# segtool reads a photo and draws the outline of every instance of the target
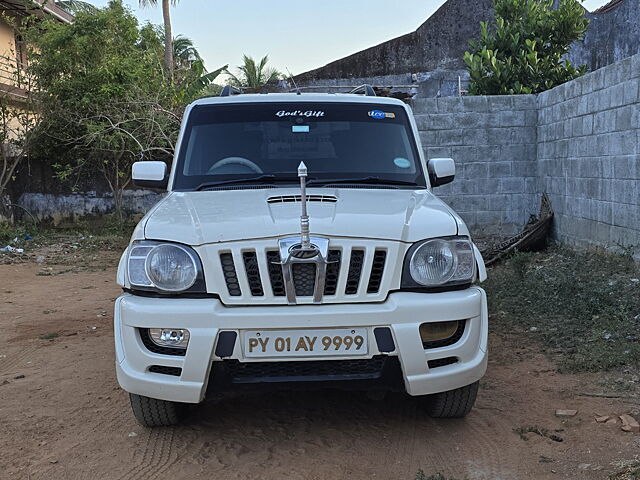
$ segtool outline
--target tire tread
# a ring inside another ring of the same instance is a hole
[[[479,385],[479,381],[475,383],[456,389],[432,395],[427,398],[426,406],[427,412],[431,417],[438,418],[458,418],[465,417],[472,409],[475,403]]]
[[[147,427],[172,426],[181,422],[183,410],[183,405],[173,402],[151,398],[135,394],[130,394],[130,401],[134,416],[141,425]]]

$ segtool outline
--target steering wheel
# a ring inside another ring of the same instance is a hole
[[[225,166],[232,165],[240,165],[246,167],[259,174],[264,174],[263,170],[255,163],[252,161],[242,157],[227,157],[217,162],[210,167],[209,173],[213,173],[214,170]]]

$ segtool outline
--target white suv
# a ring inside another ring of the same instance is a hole
[[[187,108],[170,174],[162,162],[139,162],[133,166],[133,178],[139,186],[168,189],[168,194],[140,221],[120,262],[117,279],[125,292],[116,300],[114,321],[117,377],[122,388],[129,392],[135,418],[146,427],[178,423],[187,405],[202,402],[208,392],[290,386],[401,390],[419,398],[433,417],[462,417],[470,411],[487,364],[488,315],[485,292],[474,284],[487,278],[483,261],[462,219],[431,192],[433,188],[453,180],[455,169],[452,159],[425,159],[411,108],[396,99],[373,97],[367,87],[364,94],[235,94],[226,89],[223,96],[196,101]]]

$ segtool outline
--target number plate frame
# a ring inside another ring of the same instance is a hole
[[[242,332],[242,342],[243,354],[245,358],[309,358],[340,357],[360,357],[369,355],[368,334],[368,329],[360,327],[350,328],[306,329],[282,330],[246,330]],[[330,346],[325,350],[327,342],[324,337],[329,337],[331,341]],[[361,348],[357,348],[358,337],[362,338]],[[353,344],[344,339],[348,337],[353,338]],[[346,343],[351,345],[348,349]],[[334,340],[338,337],[342,340]]]

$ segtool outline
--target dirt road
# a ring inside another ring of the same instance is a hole
[[[65,273],[65,267],[31,263],[0,266],[0,478],[15,479],[284,479],[414,479],[419,468],[428,476],[440,472],[447,477],[477,479],[605,479],[640,452],[640,434],[622,432],[619,425],[596,424],[594,414],[639,412],[638,398],[590,398],[578,394],[599,391],[592,376],[563,376],[532,346],[523,346],[522,340],[492,334],[492,361],[475,409],[466,420],[431,420],[423,414],[412,399],[398,394],[375,400],[363,393],[326,392],[228,395],[196,408],[186,426],[148,431],[136,424],[130,412],[127,395],[117,387],[113,364],[112,303],[120,291],[114,283],[114,269]],[[553,414],[556,408],[579,409],[578,416],[563,420]],[[537,433],[516,433],[535,427],[548,436],[558,436],[555,441]],[[113,265],[117,257],[108,252],[106,262]]]

